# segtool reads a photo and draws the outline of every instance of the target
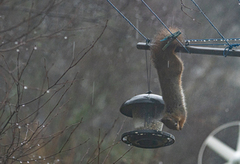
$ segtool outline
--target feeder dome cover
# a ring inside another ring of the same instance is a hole
[[[143,105],[157,106],[158,109],[163,110],[164,108],[164,102],[161,96],[155,94],[151,94],[147,93],[149,94],[143,94],[137,95],[135,96],[123,103],[120,109],[120,112],[125,115],[129,117],[133,117],[132,114],[132,110],[141,107]]]

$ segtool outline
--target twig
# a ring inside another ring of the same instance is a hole
[[[108,20],[107,20],[105,25],[102,31],[95,41],[94,41],[87,51],[74,63],[70,65],[70,66],[60,77],[52,86],[56,85],[65,75],[65,74],[79,63],[86,55],[87,53],[88,55],[88,53],[95,45],[102,36],[104,32],[107,27]],[[79,53],[78,55],[80,55]]]
[[[83,156],[80,162],[80,164],[82,163],[85,157],[88,153],[90,149],[89,147],[86,152]]]
[[[117,137],[119,136],[120,132],[121,131],[126,120],[127,119],[125,119],[118,132],[117,132],[116,136],[113,141],[112,146],[111,144],[110,149],[102,163],[103,164],[104,164],[107,159],[108,158],[111,151],[112,151],[113,147],[115,144],[114,144],[116,140]]]
[[[82,55],[80,59],[78,59],[75,63],[71,64],[67,70],[56,80],[54,84],[51,85],[48,89],[48,90],[52,88],[57,85],[62,78],[74,67],[82,60],[95,45],[102,36],[104,32],[107,27],[108,20],[107,22],[106,20],[106,23],[102,31],[95,41],[93,42],[86,52]],[[24,103],[26,105],[31,103],[35,101],[40,98],[46,94],[46,90],[44,93],[37,97],[29,101]],[[78,55],[80,55],[79,53]]]
[[[133,147],[130,147],[125,153],[114,162],[112,163],[115,164],[116,163],[126,155]]]
[[[60,150],[59,151],[58,153],[60,154],[65,146],[69,141],[69,140],[72,135],[82,122],[83,118],[81,120],[71,132],[67,139]]]
[[[98,143],[97,148],[98,152],[97,155],[98,153],[97,158],[97,163],[99,164],[100,162],[100,146],[101,148],[100,140],[100,136],[101,132],[100,134],[100,128],[99,130]]]
[[[98,140],[98,144],[97,148],[96,148],[91,156],[91,157],[95,154],[98,149],[99,151],[100,152],[99,148],[100,148],[102,143],[103,143],[104,140],[108,133],[109,135],[110,132],[114,127],[116,123],[117,119],[116,119],[113,124],[111,128],[107,131],[103,137],[100,142]],[[87,164],[92,163],[98,156],[99,155],[102,153],[99,153],[98,154],[96,157],[92,158],[92,161],[90,157],[89,160],[88,159]],[[99,140],[101,139],[99,138],[98,138]]]
[[[187,6],[183,3],[183,0],[179,0],[181,1],[181,11],[190,18],[194,21],[196,20],[196,19],[192,17],[187,13],[183,10],[185,8],[191,10],[189,11],[193,11],[198,12],[198,11]],[[197,21],[197,23],[201,24],[201,23]]]

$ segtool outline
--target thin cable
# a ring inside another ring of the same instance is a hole
[[[226,57],[227,57],[227,56],[229,52],[229,50],[230,50],[235,47],[240,46],[240,44],[230,44],[228,41],[220,32],[214,25],[210,20],[205,14],[194,0],[191,0],[194,4],[199,10],[202,14],[208,21],[217,32],[227,44],[228,45],[225,49],[223,53],[223,56]]]
[[[115,6],[109,1],[111,0],[107,0],[110,5],[125,19],[139,34],[145,39],[148,44],[150,41],[150,39],[149,39],[142,34],[138,29],[139,28],[137,28],[132,24],[130,20],[128,20]]]
[[[222,44],[221,43],[217,44],[211,43],[213,44],[209,43],[210,44],[206,43],[205,44],[203,43],[192,43],[186,42],[186,44],[184,45],[189,46],[228,46],[226,43]]]
[[[232,44],[230,45],[224,49],[223,56],[226,57],[227,57],[228,53],[229,53],[229,49],[230,51],[233,47],[237,47],[240,46],[240,44]]]
[[[144,0],[141,0],[144,4],[152,13],[162,24],[170,33],[172,36],[173,34],[166,25],[155,13],[156,12],[152,12],[154,11],[148,6]]]
[[[202,14],[208,21],[217,32],[228,45],[230,46],[230,44],[220,32],[214,25],[211,21],[202,10],[194,0],[191,0],[194,4],[199,10]]]
[[[225,41],[221,38],[211,38],[209,39],[188,39],[184,41],[187,42],[206,42],[213,41],[217,42],[218,40],[218,42]],[[226,38],[227,41],[240,41],[240,38]]]
[[[145,50],[146,63],[146,67],[147,79],[148,93],[151,93],[150,86],[151,72],[151,62],[148,62],[148,57],[147,50]]]
[[[173,34],[163,21],[159,18],[153,10],[148,6],[144,0],[141,0],[143,3],[150,11],[162,24],[170,33],[172,36]],[[180,44],[183,48],[184,47],[187,52],[190,53],[186,47],[181,43],[183,42],[180,42],[176,37],[176,39]]]

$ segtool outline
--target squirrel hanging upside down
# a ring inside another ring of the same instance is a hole
[[[162,92],[162,96],[165,103],[165,112],[163,117],[161,121],[169,128],[175,130],[181,130],[183,127],[186,120],[187,114],[184,95],[182,87],[182,73],[184,68],[183,63],[179,57],[175,54],[175,50],[179,43],[166,29],[162,29],[156,36],[151,47],[152,56],[152,60],[157,71],[159,79]],[[179,35],[180,31],[175,28],[170,28],[171,32]],[[183,39],[180,35],[177,40],[183,40]]]

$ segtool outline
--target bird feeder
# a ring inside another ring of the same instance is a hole
[[[148,93],[146,94],[142,94],[135,96],[123,103],[120,109],[120,112],[125,115],[133,118],[133,122],[135,130],[122,134],[121,140],[125,143],[138,147],[143,148],[155,148],[167,146],[173,144],[176,138],[171,134],[162,131],[163,125],[161,121],[164,111],[164,102],[161,96],[154,94]]]

